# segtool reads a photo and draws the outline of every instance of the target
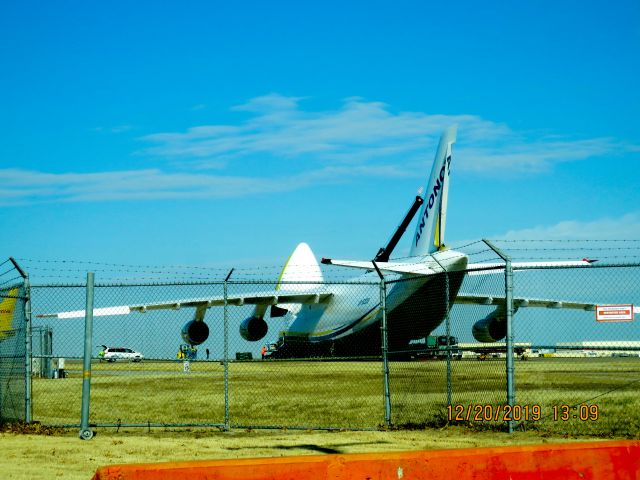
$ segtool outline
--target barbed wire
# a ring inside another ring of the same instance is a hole
[[[122,264],[102,262],[98,262],[83,260],[74,260],[64,259],[60,260],[42,259],[35,259],[19,258],[18,260],[26,262],[47,263],[61,263],[80,264],[124,268],[147,269],[151,268],[154,269],[185,269],[208,270],[220,271],[226,273],[231,268],[223,267],[209,267],[182,265],[146,265],[126,264]]]
[[[575,246],[571,248],[567,247],[563,248],[559,247],[553,248],[534,248],[536,249],[528,248],[509,248],[509,251],[570,251],[574,250],[578,247]],[[614,248],[608,247],[590,247],[589,250],[594,251],[631,251],[640,249],[640,245],[639,247],[618,247]]]
[[[496,242],[515,243],[532,242],[547,243],[577,243],[581,242],[590,243],[608,243],[619,242],[636,243],[640,244],[640,239],[516,239],[518,240],[510,239],[492,239],[490,240]]]
[[[0,287],[9,283],[15,280],[19,280],[20,281],[15,283],[18,284],[16,283],[21,283],[23,282],[23,278],[21,276],[17,276],[5,281],[0,283]]]
[[[457,249],[461,249],[469,247],[475,245],[481,244],[485,246],[487,245],[481,240],[477,240],[463,245],[457,245],[453,248]]]
[[[87,273],[85,269],[73,268],[52,268],[32,267],[28,270],[33,271],[45,271],[83,273]],[[149,271],[143,272],[149,274],[160,274],[164,275],[168,273],[179,276],[183,276],[192,275],[188,272],[176,272],[168,269],[166,270]],[[117,270],[122,273],[140,273],[142,270],[136,270],[122,269],[124,270]],[[103,270],[98,271],[104,272],[115,271],[110,269]]]
[[[15,269],[14,268],[10,268],[10,269],[5,271],[1,273],[0,272],[0,277],[11,273],[15,273]]]
[[[97,273],[108,273],[107,277],[99,277],[104,281],[105,279],[121,281],[155,281],[178,277],[186,281],[221,281],[225,279],[232,268],[190,266],[184,265],[176,266],[142,265],[124,264],[78,260],[50,260],[22,258],[20,260],[27,263],[26,269],[34,274],[38,279],[49,279],[82,281],[87,271],[87,266],[104,268],[94,269]],[[237,267],[233,269],[233,279],[258,279],[278,279],[283,269],[283,265],[260,265],[249,268]],[[354,276],[353,269],[335,266],[330,269],[330,281]],[[297,265],[297,269],[307,269],[312,273],[317,271],[318,264]],[[304,281],[322,281],[325,277],[314,275]]]
[[[100,274],[103,281],[154,281],[178,278],[187,281],[212,281],[225,280],[232,267],[192,265],[159,265],[104,262],[88,260],[19,258],[25,265],[24,269],[37,278],[48,279],[83,281],[87,271],[92,270]],[[621,239],[601,240],[556,240],[534,239],[513,240],[507,239],[492,239],[497,243],[515,260],[542,261],[565,261],[569,255],[581,258],[590,258],[599,260],[603,263],[628,264],[640,261],[640,240]],[[453,247],[449,251],[457,252],[479,265],[504,261],[480,239]],[[247,267],[234,267],[233,279],[261,280],[279,278],[283,268],[282,264],[275,265],[258,265]],[[349,266],[332,264],[329,268],[321,266],[321,275],[308,280],[324,280],[324,276],[331,280],[347,279],[363,274],[367,269],[360,269],[357,273]],[[389,262],[398,262],[407,267],[416,266],[424,266],[430,255],[420,257],[410,256],[393,257]],[[310,273],[317,272],[318,263],[304,265],[296,265],[296,269],[308,269]],[[0,279],[12,272],[12,268],[0,273]],[[7,264],[11,260],[7,259],[0,266]],[[566,251],[568,255],[559,255]]]

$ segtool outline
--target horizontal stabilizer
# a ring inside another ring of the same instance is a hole
[[[413,257],[404,257],[402,261],[384,262],[374,262],[380,271],[417,276],[429,276],[441,273],[444,271],[463,271],[466,269],[468,258],[465,254],[452,250],[443,250],[429,255]],[[331,265],[368,270],[376,270],[372,261],[361,261],[339,260],[323,258],[321,262],[326,265]]]
[[[511,263],[513,271],[541,268],[585,267],[587,267],[596,261],[595,260],[583,259],[582,260],[572,261],[553,261],[531,262],[513,262]],[[484,275],[504,272],[505,262],[500,263],[486,263],[468,264],[467,268],[469,275]]]
[[[422,263],[383,262],[376,262],[377,267],[382,271],[387,272],[403,274],[423,275],[425,276],[432,275],[439,272]],[[323,258],[321,263],[328,265],[342,266],[343,267],[367,270],[376,270],[373,261],[360,261],[336,260]]]

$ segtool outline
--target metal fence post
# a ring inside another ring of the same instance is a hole
[[[386,283],[383,275],[374,260],[373,264],[380,278],[380,301],[382,317],[381,322],[382,353],[383,365],[383,384],[384,396],[385,426],[391,426],[391,410],[390,387],[389,371],[388,352],[388,330],[387,326]]]
[[[445,305],[445,323],[447,343],[447,361],[446,365],[447,371],[447,403],[450,407],[452,403],[452,367],[451,362],[452,358],[451,351],[451,344],[450,340],[451,334],[450,308],[449,307],[450,288],[449,281],[449,274],[445,267],[440,263],[436,257],[432,255],[433,260],[442,268],[445,276],[445,294],[444,299]]]
[[[505,291],[506,323],[506,366],[507,388],[507,404],[511,406],[513,412],[513,407],[515,403],[515,389],[514,366],[513,337],[512,321],[513,319],[513,272],[512,268],[511,257],[502,251],[491,242],[483,238],[483,242],[505,261]],[[511,434],[514,429],[514,419],[508,420],[508,430]]]
[[[24,411],[24,418],[26,423],[31,423],[32,419],[32,405],[31,401],[32,393],[32,332],[31,293],[31,289],[28,274],[24,271],[13,257],[9,257],[9,260],[13,265],[15,269],[23,279],[24,299],[24,312],[23,312],[25,324],[25,366],[24,370],[25,374],[25,388]]]
[[[94,436],[94,432],[90,429],[89,422],[90,393],[91,379],[92,332],[93,326],[94,283],[94,272],[87,272],[86,295],[85,318],[84,349],[83,374],[81,415],[80,430],[79,434],[81,439],[86,440],[90,439]]]
[[[228,349],[229,345],[228,324],[228,282],[234,270],[232,267],[225,279],[223,285],[224,296],[223,319],[224,324],[223,327],[223,358],[224,380],[224,431],[230,431],[229,403],[229,366]]]
[[[506,341],[507,359],[506,363],[507,375],[507,403],[513,407],[515,403],[515,389],[514,366],[513,335],[512,321],[513,319],[513,274],[511,258],[507,255],[505,269],[505,282],[506,298],[507,320],[507,330]],[[508,423],[509,433],[512,433],[514,429],[514,422],[512,418]]]
[[[452,358],[451,351],[451,325],[449,307],[449,273],[445,271],[445,304],[446,318],[445,316],[446,324],[447,348],[447,403],[450,407],[452,403],[452,367],[451,362]]]
[[[32,419],[32,355],[32,334],[31,291],[30,282],[27,274],[24,281],[25,297],[26,295],[25,304],[25,376],[25,423],[31,423]]]

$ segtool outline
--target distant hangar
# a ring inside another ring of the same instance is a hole
[[[625,340],[623,341],[590,341],[568,342],[561,342],[556,344],[556,349],[555,356],[576,357],[640,357],[640,341],[633,341]]]

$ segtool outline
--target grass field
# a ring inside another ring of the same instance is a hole
[[[341,428],[375,429],[384,423],[384,406],[381,362],[372,361],[324,362],[300,361],[232,362],[229,367],[229,414],[231,425],[236,427]],[[635,437],[640,434],[640,358],[537,358],[516,364],[516,403],[521,406],[518,428],[537,431],[542,434]],[[224,383],[223,366],[218,362],[191,362],[191,373],[184,373],[182,363],[146,361],[142,363],[94,363],[92,376],[90,422],[98,425],[155,424],[167,425],[224,424]],[[395,426],[441,427],[458,423],[472,426],[475,430],[504,428],[504,415],[499,412],[506,398],[505,369],[503,358],[488,361],[462,360],[451,363],[451,411],[447,410],[447,374],[445,361],[390,362],[392,422]],[[48,425],[79,424],[81,396],[81,366],[79,362],[67,362],[68,379],[33,379],[33,419]],[[452,416],[460,411],[463,421],[456,421]],[[478,420],[476,413],[478,408],[485,409]]]
[[[78,440],[78,428],[48,431],[49,435],[0,433],[3,454],[0,458],[1,478],[16,479],[62,478],[88,480],[99,466],[108,464],[316,454],[374,452],[526,444],[612,438],[640,438],[640,358],[538,358],[516,364],[516,400],[519,405],[540,406],[541,419],[519,422],[514,434],[504,433],[504,421],[453,421],[447,418],[447,369],[444,361],[391,362],[392,419],[399,430],[378,428],[384,421],[382,367],[379,361],[324,362],[264,361],[229,364],[230,421],[236,428],[224,433],[217,428],[186,427],[132,428],[123,424],[181,424],[197,423],[220,424],[224,421],[224,367],[218,362],[192,362],[190,373],[184,373],[180,362],[154,362],[109,364],[96,362],[93,366],[90,422],[113,425],[94,428],[98,435],[90,441]],[[452,405],[491,405],[494,409],[505,403],[505,360],[494,359],[482,362],[467,359],[451,363]],[[33,419],[44,424],[79,424],[81,396],[81,364],[67,361],[68,378],[56,380],[36,378],[33,382]],[[598,420],[573,418],[553,420],[553,405],[577,405],[583,402],[598,406]],[[257,428],[264,426],[370,428],[366,431],[322,431]]]

